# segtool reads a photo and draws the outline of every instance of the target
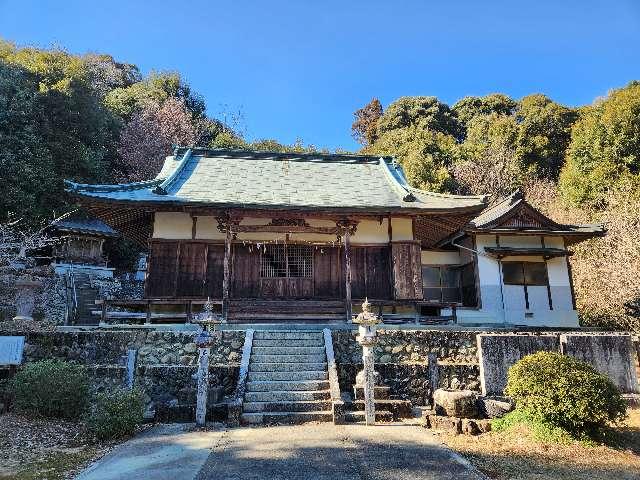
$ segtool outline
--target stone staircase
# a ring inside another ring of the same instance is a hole
[[[253,338],[248,374],[242,409],[241,424],[251,424],[302,423],[315,421],[328,422],[333,421],[332,404],[328,378],[327,363],[323,333],[319,331],[256,331]]]
[[[73,279],[75,286],[77,305],[77,309],[75,313],[75,325],[95,325],[99,323],[99,317],[91,314],[95,307],[95,302],[99,297],[99,290],[91,286],[91,278],[88,274],[75,272],[73,276]]]

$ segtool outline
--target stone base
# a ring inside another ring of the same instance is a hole
[[[468,418],[475,418],[479,417],[478,407],[476,401],[476,396],[475,392],[468,390],[459,391],[442,389],[439,389],[434,392],[433,398],[434,404],[437,414],[453,417]]]
[[[429,411],[425,411],[423,418],[423,427],[454,434],[477,435],[491,431],[491,421],[486,419],[464,419],[456,417],[450,417],[434,414]]]

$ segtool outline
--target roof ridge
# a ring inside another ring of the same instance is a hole
[[[64,179],[64,184],[68,187],[66,191],[73,192],[81,190],[93,192],[112,192],[136,190],[146,189],[152,187],[154,187],[162,183],[166,179],[160,178],[137,182],[113,184],[89,184],[79,183]]]
[[[174,151],[174,155],[178,155],[191,149],[193,156],[200,156],[208,154],[216,154],[239,155],[245,154],[260,157],[281,157],[282,160],[295,160],[296,157],[309,158],[318,158],[324,161],[334,161],[338,162],[346,160],[369,162],[378,162],[381,157],[387,162],[393,162],[395,157],[387,155],[371,155],[352,153],[303,152],[284,152],[244,149],[220,149],[194,146],[196,147],[176,147]],[[279,161],[279,158],[274,159]]]
[[[465,199],[478,199],[484,201],[492,195],[488,195],[490,194],[482,195],[466,195],[443,193],[434,192],[427,190],[425,190],[414,187],[408,186],[409,190],[421,193],[427,195],[442,198]]]

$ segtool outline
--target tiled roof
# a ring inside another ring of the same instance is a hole
[[[158,177],[153,181],[121,185],[84,185],[68,182],[69,191],[82,197],[114,202],[133,202],[158,205],[175,203],[212,206],[226,208],[275,208],[381,210],[389,211],[406,210],[440,211],[445,210],[480,210],[485,204],[485,196],[462,196],[437,194],[408,187],[401,167],[390,157],[365,156],[359,155],[278,153],[231,150],[196,149],[178,149],[176,156],[168,157]]]
[[[59,231],[68,232],[81,233],[91,235],[114,237],[119,236],[119,233],[100,220],[93,218],[81,219],[83,218],[72,218],[55,221],[51,223],[51,228]]]
[[[470,221],[465,229],[470,230],[484,230],[511,229],[513,228],[501,226],[502,221],[507,218],[518,209],[528,209],[533,211],[543,224],[540,228],[546,230],[552,231],[562,235],[569,234],[585,235],[585,237],[592,236],[603,235],[607,232],[603,224],[584,224],[578,225],[560,224],[545,216],[526,201],[521,190],[516,191],[482,212],[482,213]]]

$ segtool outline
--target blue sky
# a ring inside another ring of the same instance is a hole
[[[0,36],[20,44],[42,46],[59,45],[76,54],[92,51],[112,54],[117,60],[137,64],[145,73],[152,69],[179,71],[206,100],[211,116],[223,110],[243,112],[248,138],[274,138],[289,144],[297,138],[320,147],[357,149],[350,135],[352,112],[376,96],[386,105],[402,95],[434,95],[451,104],[465,95],[481,95],[498,91],[517,97],[540,91],[567,105],[582,105],[633,79],[640,79],[640,0],[576,1],[570,0],[502,1],[482,0],[402,1],[307,1],[303,0],[235,1],[64,1],[0,0]]]

